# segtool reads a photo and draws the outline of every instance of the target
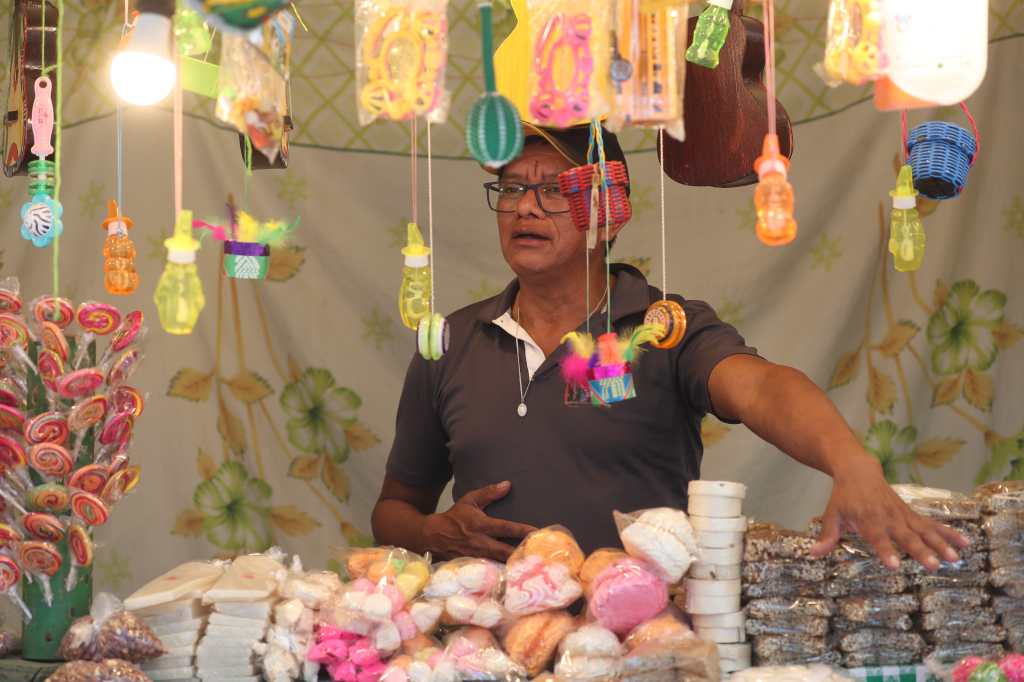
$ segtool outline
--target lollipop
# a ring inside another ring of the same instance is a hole
[[[67,361],[69,354],[69,346],[63,331],[59,326],[52,322],[46,321],[40,323],[39,337],[43,347],[54,352],[59,355],[62,361]]]
[[[94,546],[87,530],[81,524],[73,523],[67,533],[69,554],[72,564],[65,585],[66,591],[70,592],[78,581],[78,568],[86,568],[92,565],[94,556]]]
[[[36,471],[47,477],[57,479],[63,478],[71,472],[74,463],[70,452],[62,446],[55,443],[45,442],[33,446],[28,454],[29,463]]]
[[[93,334],[104,336],[114,331],[121,324],[121,314],[117,308],[108,304],[96,302],[85,302],[80,304],[77,313],[78,324],[84,330]]]
[[[18,595],[17,588],[21,581],[21,571],[17,564],[11,557],[4,555],[0,555],[0,591],[5,592],[9,599],[17,605],[22,611],[25,616],[26,621],[31,620],[32,616],[31,612]]]
[[[111,350],[115,352],[119,352],[125,349],[134,342],[141,332],[144,317],[142,311],[133,311],[125,315],[120,326],[111,338]]]
[[[25,416],[18,408],[7,405],[0,404],[0,429],[15,429],[20,431],[23,427],[25,420]]]
[[[24,402],[24,392],[19,384],[10,377],[0,378],[0,404],[12,407],[17,407]]]
[[[92,494],[82,491],[74,491],[71,497],[71,507],[73,514],[86,524],[90,526],[96,526],[105,524],[109,517],[109,512],[105,503],[98,497]]]
[[[51,514],[38,512],[31,512],[24,517],[22,521],[27,533],[38,540],[54,543],[60,542],[65,537],[65,531],[64,527],[58,519]]]
[[[65,486],[55,483],[46,483],[33,488],[28,492],[26,499],[30,506],[37,510],[58,514],[64,513],[68,509],[70,501],[70,494]]]
[[[116,472],[112,473],[103,490],[101,496],[103,501],[109,505],[113,505],[120,501],[124,495],[136,486],[141,476],[141,471],[138,466],[123,468]]]
[[[82,467],[75,471],[71,476],[68,483],[70,487],[77,488],[96,495],[102,494],[109,478],[109,474],[106,467],[96,464],[91,464]]]
[[[18,558],[25,571],[40,579],[43,588],[44,598],[48,606],[52,606],[52,590],[48,579],[59,571],[62,563],[61,555],[51,543],[40,541],[26,541],[20,544],[18,551]]]
[[[27,347],[30,337],[28,328],[24,321],[20,317],[7,313],[0,313],[0,347],[6,348],[21,347]]]
[[[115,388],[110,392],[110,402],[115,413],[125,413],[130,414],[135,417],[140,417],[144,410],[144,399],[138,390],[132,387],[123,385]]]
[[[69,433],[67,420],[61,412],[49,411],[39,414],[24,424],[24,437],[29,444],[35,444],[47,442],[63,445],[67,440]]]
[[[101,445],[110,445],[115,444],[119,447],[126,445],[131,436],[134,424],[134,417],[127,413],[119,413],[110,418],[106,423],[100,434],[99,438]]]
[[[23,534],[15,527],[6,523],[0,523],[0,547],[7,548],[15,544],[22,542],[24,538]]]
[[[82,432],[103,420],[108,410],[108,399],[102,395],[93,395],[80,402],[76,403],[72,408],[67,419],[70,430],[76,432]]]
[[[33,303],[33,315],[37,322],[49,321],[53,322],[62,329],[66,329],[74,319],[74,310],[71,302],[66,299],[49,296],[36,299]]]
[[[107,383],[111,386],[117,386],[124,383],[130,377],[137,367],[140,356],[138,348],[130,348],[122,353],[114,362],[107,374]]]
[[[70,399],[78,399],[90,396],[103,384],[103,376],[100,371],[92,368],[87,368],[74,371],[62,377],[58,384],[58,391],[62,397]]]
[[[0,287],[0,312],[14,314],[18,314],[22,309],[22,301],[15,286],[13,287],[4,286]]]
[[[57,391],[59,381],[64,374],[65,370],[65,364],[58,353],[48,349],[42,349],[39,353],[37,360],[37,367],[40,377],[46,386],[51,391]]]
[[[27,457],[24,449],[19,441],[7,435],[0,434],[0,462],[6,469],[5,473],[12,471],[16,473],[15,483],[23,487],[31,487],[31,480],[27,468]]]

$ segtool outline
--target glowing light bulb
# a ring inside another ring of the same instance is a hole
[[[164,241],[168,251],[167,262],[158,284],[154,299],[163,329],[169,333],[183,335],[191,333],[205,304],[205,299],[195,262],[199,242],[192,237],[192,211],[181,211],[178,216],[173,237]]]
[[[797,231],[797,223],[793,217],[794,205],[794,194],[792,186],[787,180],[788,160],[780,154],[778,136],[769,134],[765,136],[761,155],[755,162],[754,169],[758,173],[759,181],[754,198],[757,217],[756,232],[759,239],[768,246],[787,245],[795,239]]]
[[[910,165],[903,165],[900,170],[896,188],[890,192],[893,207],[890,223],[890,238],[888,247],[890,252],[894,257],[895,270],[902,272],[916,271],[922,265],[925,246],[925,234],[916,205],[916,197],[918,193],[914,188],[913,172]]]
[[[404,257],[403,277],[399,294],[399,304],[400,314],[403,324],[409,328],[416,330],[420,321],[430,313],[430,297],[432,284],[429,268],[430,247],[425,246],[422,235],[416,223],[409,223],[407,227],[407,245],[401,250]]]
[[[177,76],[176,69],[171,53],[171,39],[172,23],[170,18],[159,14],[146,12],[138,15],[134,28],[119,51],[114,56],[110,69],[111,82],[117,95],[125,102],[140,106],[148,106],[158,103],[170,94]]]

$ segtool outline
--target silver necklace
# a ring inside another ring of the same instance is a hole
[[[522,379],[522,371],[520,345],[521,343],[525,348],[525,341],[521,340],[522,329],[520,322],[520,308],[517,299],[513,307],[514,317],[517,327],[517,332],[515,341],[517,364],[517,376],[521,400],[517,407],[517,413],[520,418],[527,416],[528,410],[526,403],[526,397],[533,381],[534,375],[531,374],[524,390]],[[588,321],[597,311],[603,303],[608,292],[607,288],[600,300],[588,316]]]

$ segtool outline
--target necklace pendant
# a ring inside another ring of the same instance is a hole
[[[517,408],[517,412],[518,416],[522,418],[527,415],[527,407],[525,403],[521,402]]]

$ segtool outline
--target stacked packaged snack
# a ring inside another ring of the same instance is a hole
[[[919,594],[921,611],[920,624],[928,642],[931,658],[942,663],[952,663],[966,656],[996,657],[1004,653],[1001,643],[1005,638],[1005,631],[996,622],[996,614],[990,603],[987,591],[988,575],[986,570],[987,544],[981,531],[981,504],[974,498],[951,491],[912,485],[895,485],[894,489],[913,510],[920,514],[955,528],[971,540],[971,545],[960,551],[960,561],[942,563],[938,572],[930,575],[918,562],[905,561],[904,566]]]
[[[1006,630],[1006,641],[1009,649],[1019,652],[1024,650],[1024,481],[1007,481],[988,484],[979,487],[975,494],[981,505],[984,516],[982,525],[990,552],[989,556],[991,585],[996,593],[993,599],[993,608],[998,615],[999,624]]]
[[[828,562],[812,557],[810,551],[816,541],[814,535],[768,527],[748,531],[744,550],[743,591],[748,603],[746,629],[753,639],[755,660],[758,665],[778,665],[820,663],[835,665],[840,659],[829,636],[829,616],[834,612],[834,604],[826,595]]]
[[[164,645],[150,627],[134,613],[125,610],[120,600],[110,594],[102,593],[93,602],[89,615],[78,619],[73,623],[61,641],[59,654],[66,660],[102,661],[106,659],[115,659],[132,663],[143,663],[161,656],[165,651]]]
[[[688,488],[690,521],[693,528],[700,558],[690,566],[685,584],[685,609],[691,616],[698,637],[719,644],[722,672],[728,674],[750,666],[750,645],[746,643],[745,617],[740,608],[741,577],[740,570],[747,521],[741,512],[746,489],[741,483],[714,481],[691,481]]]

